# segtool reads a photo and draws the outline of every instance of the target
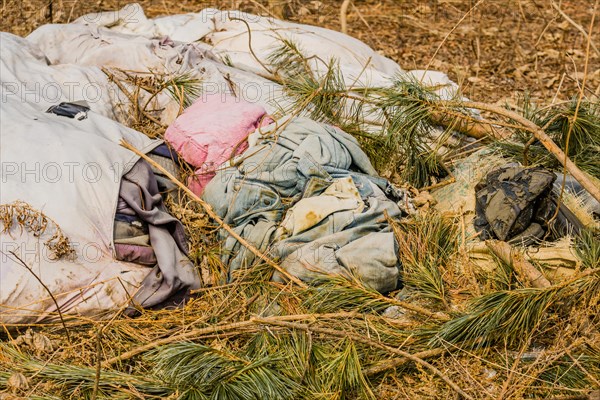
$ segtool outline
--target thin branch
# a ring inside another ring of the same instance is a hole
[[[447,383],[453,389],[459,394],[466,399],[474,399],[465,392],[445,374],[434,366],[414,354],[409,353],[402,350],[391,347],[383,343],[372,340],[367,337],[343,331],[313,326],[309,324],[305,324],[276,320],[272,318],[255,318],[252,320],[258,323],[286,327],[301,330],[310,331],[335,337],[348,338],[361,343],[387,351],[391,353],[399,355],[428,369]]]
[[[374,364],[367,368],[362,371],[365,376],[374,376],[386,371],[397,368],[406,364],[411,360],[404,357],[399,357],[391,359],[382,361],[378,363]],[[436,357],[448,352],[448,348],[438,348],[419,352],[413,355],[422,359],[427,358]]]
[[[538,125],[519,114],[499,106],[480,102],[465,102],[461,104],[467,107],[485,111],[489,111],[513,120],[523,125],[522,129],[526,130],[532,133],[549,152],[553,154],[556,158],[567,170],[596,200],[600,201],[600,188],[594,184],[588,176],[574,163],[568,158],[564,152]],[[439,101],[438,105],[453,107],[458,103],[454,101]]]
[[[347,34],[347,14],[348,8],[351,2],[351,0],[344,0],[341,6],[340,11],[340,16],[341,32],[345,34]]]
[[[94,383],[92,395],[90,400],[96,400],[98,392],[101,374],[101,348],[102,348],[101,344],[103,331],[103,327],[99,327],[97,331],[96,346],[96,366]]]
[[[138,347],[107,360],[102,363],[102,367],[107,367],[116,363],[124,361],[157,347],[176,342],[200,338],[218,332],[224,332],[234,330],[241,334],[246,329],[257,324],[253,319],[248,320],[225,324],[212,325],[207,327],[195,329],[185,332],[158,339]],[[269,320],[309,320],[313,321],[331,318],[347,319],[358,314],[355,313],[341,312],[340,313],[318,314],[307,314],[287,315],[275,317],[269,317]]]
[[[596,10],[598,5],[598,0],[596,0],[594,5],[589,31],[590,31],[587,37],[587,41],[585,59],[582,83],[576,105],[573,117],[569,122],[568,133],[567,131],[565,142],[565,164],[563,164],[563,176],[561,184],[561,188],[555,212],[548,222],[549,227],[557,217],[560,211],[560,207],[564,194],[567,176],[566,172],[566,163],[569,150],[570,139],[572,134],[573,128],[577,120],[586,85],[587,74],[589,62],[591,39],[596,14]]]
[[[425,69],[425,72],[429,70],[433,62],[439,51],[445,43],[448,38],[458,27],[467,16],[485,0],[479,0],[478,2],[469,9],[455,25],[446,35],[436,49]]]
[[[66,336],[67,340],[71,345],[71,342],[70,335],[61,311],[57,301],[55,297],[49,288],[33,270],[33,269],[26,264],[25,261],[20,258],[14,251],[10,251],[10,252],[22,266],[26,268],[36,279],[43,287],[47,292],[53,301],[57,309],[58,314]],[[4,254],[7,254],[2,251],[0,251]]]
[[[228,13],[228,18],[233,21],[239,21],[243,22],[246,26],[248,34],[248,44],[249,50],[254,59],[266,70],[269,74],[274,75],[272,71],[264,64],[256,54],[253,49],[252,46],[252,42],[251,29],[249,23],[245,20],[244,19],[232,16]]]
[[[381,349],[423,366],[430,370],[444,381],[458,393],[466,399],[473,399],[446,375],[428,362],[424,361],[422,357],[431,357],[444,353],[447,349],[434,349],[419,353],[413,354],[389,346],[383,343],[372,340],[365,336],[349,333],[345,331],[319,327],[315,326],[311,323],[300,323],[292,321],[308,320],[315,321],[327,317],[349,318],[350,313],[338,313],[336,314],[312,314],[292,315],[262,318],[258,317],[249,320],[228,324],[211,326],[160,339],[136,348],[105,361],[102,366],[108,366],[131,358],[160,346],[179,341],[188,340],[217,332],[234,331],[238,334],[243,334],[248,327],[257,328],[261,325],[267,325],[287,328],[322,334],[333,337],[349,338],[357,342]],[[369,371],[373,373],[380,372],[388,368],[376,367]],[[387,365],[401,365],[400,359]]]
[[[582,26],[569,17],[560,7],[560,6],[553,1],[550,2],[552,6],[561,16],[581,33],[591,44],[591,46],[598,55],[600,55],[600,50],[591,40],[591,32],[589,35]]]

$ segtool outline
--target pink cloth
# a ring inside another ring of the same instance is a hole
[[[193,192],[200,196],[206,184],[215,176],[215,169],[235,155],[241,154],[248,147],[247,140],[248,135],[253,132],[260,126],[265,126],[273,122],[261,105],[248,102],[242,99],[223,94],[212,94],[202,96],[183,112],[168,128],[165,133],[165,140],[170,143],[181,157],[196,168],[195,175],[188,180],[188,185]]]

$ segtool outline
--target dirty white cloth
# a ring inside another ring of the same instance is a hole
[[[379,85],[390,76],[402,71],[396,63],[378,54],[362,42],[342,33],[319,27],[294,23],[240,12],[208,8],[196,13],[192,13],[148,19],[139,4],[129,4],[120,11],[86,15],[78,19],[74,23],[109,27],[116,32],[146,36],[147,38],[167,36],[174,41],[184,43],[203,42],[209,44],[214,53],[222,60],[226,60],[235,68],[261,74],[270,74],[261,64],[266,64],[269,56],[280,43],[279,39],[286,39],[298,44],[302,50],[319,57],[323,61],[311,60],[312,66],[316,72],[324,72],[325,63],[332,58],[339,60],[344,75],[350,82],[361,77],[361,82]],[[258,60],[250,53],[248,27],[251,31],[251,43],[252,49]],[[366,71],[361,71],[366,64]]]
[[[38,109],[45,110],[54,105],[64,102],[71,102],[85,100],[93,111],[106,117],[117,120],[121,117],[119,108],[114,106],[126,101],[125,97],[114,84],[109,82],[105,74],[97,67],[82,66],[77,64],[51,65],[43,51],[32,41],[4,32],[0,34],[0,75],[2,82],[2,104],[14,100],[25,103],[35,104]]]
[[[42,26],[28,36],[28,40],[36,44],[46,53],[53,64],[76,63],[80,65],[113,67],[135,72],[180,73],[188,71],[202,80],[202,86],[210,93],[223,93],[232,90],[247,101],[263,103],[271,113],[290,104],[280,87],[268,78],[273,78],[273,66],[269,64],[269,57],[282,43],[282,39],[293,42],[309,60],[310,67],[317,76],[324,74],[328,64],[332,59],[337,61],[347,86],[389,86],[392,78],[415,79],[428,86],[433,86],[442,98],[449,99],[456,95],[457,86],[445,73],[434,71],[405,71],[395,62],[379,54],[361,41],[333,30],[239,12],[207,8],[195,13],[167,16],[148,19],[139,3],[125,5],[121,10],[83,15],[71,24]],[[164,112],[163,120],[170,124],[174,117],[173,112]],[[170,108],[168,99],[162,98],[160,106]]]
[[[277,109],[276,103],[287,104],[279,84],[258,75],[225,65],[210,51],[210,46],[201,42],[182,43],[176,42],[165,36],[149,37],[134,32],[122,33],[114,28],[108,28],[89,23],[74,23],[63,25],[52,24],[42,26],[30,34],[27,38],[28,43],[43,53],[54,68],[68,69],[74,66],[99,73],[101,77],[97,88],[119,95],[118,101],[112,101],[111,106],[121,111],[119,121],[128,122],[126,114],[129,109],[129,99],[114,85],[106,88],[106,75],[100,70],[101,66],[114,74],[128,91],[133,92],[134,88],[125,80],[124,71],[131,76],[137,76],[146,79],[156,78],[166,80],[176,77],[185,77],[189,80],[196,80],[195,85],[200,88],[202,98],[219,94],[230,95],[244,99],[248,102],[261,104],[271,113]],[[170,125],[180,113],[180,104],[167,89],[154,98],[147,108],[148,112],[165,125]],[[144,105],[152,94],[141,90],[140,95],[140,105]],[[96,97],[86,96],[87,102],[93,104],[97,102]],[[102,100],[111,98],[103,96]]]
[[[0,236],[0,323],[31,323],[55,320],[58,316],[55,303],[48,291],[53,294],[63,314],[75,314],[100,317],[128,305],[152,269],[140,265],[114,261],[113,225],[122,178],[135,164],[139,157],[118,144],[124,139],[143,152],[147,152],[163,142],[148,137],[94,111],[94,105],[83,121],[45,112],[50,101],[34,97],[35,93],[15,93],[14,88],[36,83],[57,87],[70,76],[83,82],[90,76],[102,77],[94,73],[94,68],[70,66],[59,68],[46,65],[42,54],[23,39],[2,33],[1,73],[1,93],[3,101],[0,111],[0,155],[1,177],[0,204],[7,205],[22,201],[54,221],[39,238],[15,222],[10,230],[2,226]],[[56,231],[58,225],[75,250],[73,256],[56,259],[45,243]],[[76,94],[60,92],[60,100],[70,100]],[[150,298],[151,291],[147,289],[144,300]],[[22,264],[21,260],[27,264],[31,271]]]
[[[54,260],[44,243],[53,233],[52,228],[39,239],[16,226],[9,231],[0,233],[0,322],[5,323],[32,323],[57,318],[56,307],[44,287],[10,252],[15,252],[39,277],[55,296],[64,314],[94,315],[102,311],[119,308],[126,304],[150,270],[146,267],[118,262],[113,259],[113,223],[121,175],[128,170],[136,159],[135,155],[118,145],[123,138],[142,150],[148,150],[157,144],[144,136],[100,115],[90,112],[87,119],[81,121],[44,113],[37,104],[25,103],[10,97],[2,106],[0,122],[2,178],[0,196],[0,204],[6,205],[18,201],[24,201],[56,222],[73,245],[75,252],[75,260],[64,259]]]

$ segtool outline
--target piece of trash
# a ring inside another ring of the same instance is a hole
[[[52,106],[45,112],[56,114],[54,115],[64,116],[69,118],[73,118],[77,120],[82,120],[87,118],[87,113],[90,109],[86,101],[79,101],[75,102],[63,102],[57,105]]]
[[[492,369],[484,368],[483,370],[485,374],[485,378],[489,380],[490,380],[494,379],[497,375],[498,373],[496,370]]]
[[[29,384],[27,379],[22,373],[18,372],[14,372],[7,380],[7,387],[14,393],[25,390],[29,389]]]
[[[387,318],[394,319],[400,319],[406,316],[406,312],[398,306],[391,306],[387,308],[386,308],[382,314],[382,316]]]
[[[26,333],[17,337],[13,342],[14,346],[19,346],[24,345],[33,350],[39,354],[44,353],[48,353],[53,351],[53,346],[51,340],[46,336],[37,332],[35,332],[29,328]]]
[[[526,246],[546,238],[557,239],[571,233],[577,233],[582,228],[581,224],[573,214],[561,203],[556,213],[557,200],[552,190],[556,175],[552,172],[540,167],[526,168],[513,163],[491,171],[476,187],[476,218],[474,222],[475,228],[480,234],[481,240],[496,239],[513,243],[519,242]]]

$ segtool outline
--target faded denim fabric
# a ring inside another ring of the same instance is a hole
[[[356,275],[373,288],[382,291],[389,291],[396,288],[400,277],[396,245],[383,211],[391,218],[399,218],[403,214],[397,202],[406,203],[406,193],[394,188],[387,180],[378,177],[368,158],[353,137],[337,128],[305,118],[300,117],[291,119],[284,118],[256,132],[257,141],[230,166],[221,167],[214,179],[207,185],[202,197],[226,223],[231,225],[238,234],[261,250],[281,260],[282,268],[308,282],[318,273]],[[324,201],[331,201],[322,207],[330,210],[317,224],[293,236],[280,225],[288,211],[304,199],[311,199],[310,205]],[[364,207],[349,210],[347,206],[334,211],[336,202],[346,204],[328,195],[314,202],[314,196],[320,196],[338,180],[351,177],[352,186],[364,203]],[[222,260],[230,265],[230,274],[241,267],[250,266],[256,257],[222,229],[223,248]],[[276,274],[273,279],[282,279]]]

